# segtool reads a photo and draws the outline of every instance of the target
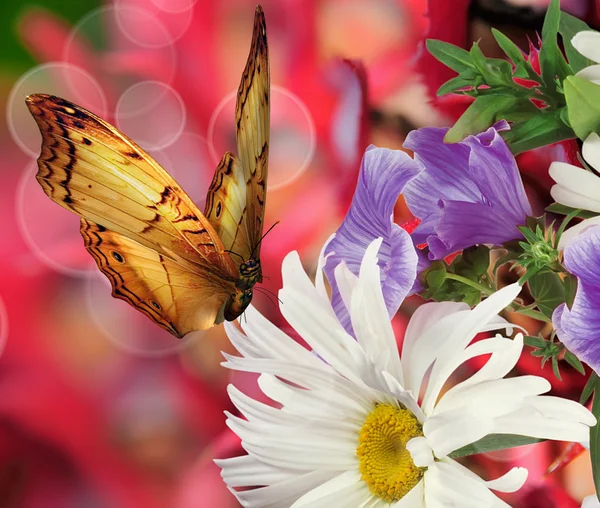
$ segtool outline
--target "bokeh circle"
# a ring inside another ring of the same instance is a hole
[[[28,71],[19,78],[10,92],[7,103],[7,124],[12,138],[23,151],[32,157],[37,158],[40,152],[41,142],[41,135],[38,128],[25,103],[25,99],[28,95],[36,93],[43,93],[62,97],[86,108],[104,118],[107,113],[107,99],[100,85],[94,77],[85,70],[69,63],[63,62],[55,62],[38,66]]]
[[[15,215],[21,235],[33,254],[41,263],[62,274],[79,277],[88,275],[95,265],[92,258],[85,251],[82,238],[79,232],[80,220],[77,215],[61,207],[46,196],[36,179],[37,166],[36,162],[31,162],[23,172],[17,187]]]
[[[268,186],[269,190],[275,190],[287,186],[299,178],[308,168],[314,158],[316,147],[316,129],[314,120],[309,110],[300,98],[286,88],[271,85],[270,111],[271,115],[269,157],[269,173]],[[210,153],[214,164],[218,163],[225,151],[237,152],[235,144],[235,103],[237,92],[235,91],[227,95],[216,107],[209,121],[208,134],[208,141]]]
[[[176,141],[184,130],[186,123],[186,110],[185,105],[179,94],[172,87],[165,83],[157,81],[141,81],[131,86],[121,94],[115,109],[115,123],[118,128],[145,148],[154,149],[165,149]]]
[[[86,305],[92,324],[101,331],[103,335],[122,351],[135,356],[150,358],[157,358],[166,357],[180,353],[202,337],[204,332],[191,332],[181,339],[175,337],[155,324],[147,317],[124,301],[112,297],[110,284],[107,278],[100,272],[96,272],[86,280],[87,286],[85,293]]]

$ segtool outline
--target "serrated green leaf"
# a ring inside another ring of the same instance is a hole
[[[579,399],[580,404],[586,404],[595,389],[595,385],[598,377],[596,373],[592,371],[588,380],[580,396],[580,401]]]
[[[591,30],[587,24],[581,20],[565,12],[560,12],[559,32],[562,37],[565,50],[570,66],[575,73],[586,67],[587,67],[596,63],[581,55],[573,46],[571,41],[575,34],[581,31]]]
[[[600,492],[600,426],[598,422],[595,426],[590,429],[590,450],[593,476],[596,492]],[[594,398],[592,406],[592,412],[598,421],[600,423],[600,396],[598,395],[600,392],[600,381],[597,375],[593,385],[594,394]]]
[[[529,280],[528,283],[531,294],[534,299],[536,304],[541,312],[550,319],[556,307],[565,301],[565,294],[564,287],[560,278],[555,272],[544,271],[538,273]]]
[[[449,43],[443,41],[432,39],[428,39],[426,42],[426,48],[435,58],[448,67],[457,72],[460,73],[468,69],[474,69],[469,52],[464,49]]]
[[[526,436],[521,436],[506,434],[491,434],[476,442],[461,448],[449,454],[450,458],[456,458],[502,450],[528,445],[544,441],[543,439],[539,439]]]
[[[583,375],[585,375],[585,370],[580,360],[571,352],[567,350],[566,349],[564,358],[566,362]]]
[[[476,134],[485,130],[495,123],[501,113],[514,105],[517,100],[515,97],[507,96],[498,96],[491,95],[478,97],[469,107],[450,130],[446,134],[444,138],[444,143],[455,143],[463,140],[466,136]]]
[[[568,120],[574,132],[580,139],[585,140],[590,133],[600,131],[600,86],[587,80],[577,76],[568,76],[563,84],[568,111]]]
[[[546,211],[563,215],[568,215],[576,209],[557,203],[553,203],[546,208]],[[599,214],[595,212],[583,210],[578,213],[574,216],[584,219],[591,218],[598,216]]]
[[[429,269],[425,273],[425,279],[427,283],[428,288],[434,291],[438,290],[443,284],[446,279],[446,266],[443,261],[433,262]]]

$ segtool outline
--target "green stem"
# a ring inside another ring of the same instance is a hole
[[[450,273],[446,273],[446,278],[457,281],[470,286],[476,289],[478,289],[483,293],[489,296],[493,294],[494,290],[491,288],[472,280],[462,276],[456,274]]]
[[[530,317],[539,321],[550,323],[551,319],[546,316],[542,313],[538,311],[533,310],[527,307],[525,307],[513,302],[509,307],[512,310],[526,316]]]

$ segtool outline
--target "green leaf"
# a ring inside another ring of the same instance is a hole
[[[545,112],[538,110],[536,115],[525,121],[513,124],[510,131],[504,131],[502,134],[514,155],[530,150],[541,147],[574,137],[573,131],[565,125],[560,116],[561,110],[556,110]]]
[[[571,274],[565,276],[563,280],[565,291],[565,302],[569,310],[571,310],[576,295],[578,283],[577,278]]]
[[[562,381],[562,379],[559,368],[558,363],[558,359],[556,356],[552,356],[551,359],[552,366],[553,372],[556,378],[560,381]]]
[[[582,391],[579,402],[582,404],[586,404],[593,392],[598,378],[597,374],[593,371],[592,371],[584,388]]]
[[[449,143],[455,143],[460,141],[469,135],[480,133],[493,125],[503,111],[510,109],[517,102],[517,98],[510,96],[502,96],[489,95],[478,97],[469,107],[450,130],[446,134],[444,138],[444,142]]]
[[[567,350],[566,350],[564,358],[566,362],[583,375],[585,375],[585,370],[580,360],[571,352]]]
[[[564,287],[560,278],[557,273],[546,271],[538,273],[529,280],[528,283],[531,294],[534,299],[536,304],[541,312],[550,319],[556,307],[565,301],[565,292]]]
[[[537,336],[525,336],[524,339],[524,343],[525,345],[539,349],[542,349],[546,347],[548,341],[547,341],[541,337]]]
[[[469,78],[467,73],[460,74],[462,75],[456,77],[449,80],[440,87],[436,93],[437,97],[442,96],[455,91],[461,88],[469,87],[473,86],[473,78]]]
[[[524,64],[526,63],[526,61],[522,51],[513,41],[498,30],[492,27],[492,33],[498,44],[507,56],[515,65]]]
[[[600,131],[600,86],[587,80],[577,76],[569,76],[563,83],[568,110],[568,118],[574,132],[580,139],[585,140],[590,133]]]
[[[515,88],[516,86],[513,81],[511,64],[505,60],[485,57],[480,48],[478,43],[474,42],[470,52],[471,60],[476,68],[484,79],[486,85],[493,87],[497,87],[502,86],[510,88]]]
[[[459,458],[481,453],[485,453],[533,444],[544,441],[543,439],[534,438],[527,436],[521,436],[506,434],[491,434],[476,442],[465,446],[449,454],[450,458]]]
[[[545,208],[546,211],[563,215],[568,215],[577,209],[575,209],[558,203],[554,203]],[[578,213],[574,216],[584,219],[592,218],[598,216],[599,214],[595,212],[583,210]]]
[[[559,32],[562,36],[564,48],[570,65],[574,72],[576,72],[595,63],[582,55],[573,47],[571,41],[575,34],[581,31],[591,30],[587,24],[581,20],[565,12],[561,12],[560,15]]]
[[[600,426],[598,423],[590,429],[590,448],[592,468],[593,476],[596,492],[600,492]],[[600,392],[600,379],[596,376],[593,389],[595,393],[592,408],[592,412],[600,423],[600,396],[598,395]]]
[[[443,41],[432,39],[428,39],[426,42],[426,46],[428,50],[435,58],[448,67],[457,72],[460,73],[468,69],[474,69],[469,52],[464,49],[449,43]]]
[[[556,89],[555,78],[558,76],[561,81],[569,74],[568,67],[560,50],[557,39],[560,20],[560,0],[551,0],[550,4],[547,10],[542,30],[542,43],[539,56],[540,62],[542,80],[546,87],[552,89]]]

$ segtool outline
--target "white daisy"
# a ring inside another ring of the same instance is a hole
[[[587,210],[600,213],[600,177],[585,169],[567,163],[555,161],[550,165],[549,174],[556,183],[551,189],[551,195],[555,201],[566,206]],[[587,163],[595,169],[600,169],[600,136],[592,132],[583,143],[582,154]],[[561,237],[559,246],[560,250],[573,238],[589,227],[600,224],[600,216],[585,220],[565,231]]]
[[[477,333],[509,326],[498,314],[520,293],[519,285],[511,285],[494,294],[471,311],[465,304],[449,302],[424,304],[414,313],[407,330],[400,355],[382,296],[377,256],[381,238],[368,246],[357,278],[342,263],[335,271],[344,302],[349,310],[356,339],[346,333],[338,321],[328,299],[320,268],[315,287],[306,275],[296,252],[290,253],[283,262],[283,288],[279,293],[283,315],[313,351],[302,347],[251,307],[241,324],[244,334],[233,324],[227,325],[227,333],[242,357],[226,355],[228,368],[259,373],[259,387],[278,407],[252,399],[230,384],[228,392],[243,417],[227,414],[229,427],[241,437],[246,455],[216,462],[222,469],[222,477],[243,506],[255,508],[298,507],[328,508],[421,507],[509,507],[490,491],[512,492],[522,487],[528,472],[520,467],[495,480],[486,482],[447,455],[492,433],[515,434],[569,441],[583,441],[596,420],[586,408],[572,401],[539,395],[551,389],[547,380],[534,376],[503,378],[516,364],[524,343],[520,333],[512,341],[499,335],[470,344]],[[451,387],[446,383],[453,372],[468,359],[485,354],[492,354],[485,366],[471,377]]]
[[[573,47],[582,55],[597,64],[600,63],[600,33],[592,30],[586,30],[577,33],[571,40]],[[580,70],[576,75],[597,84],[600,84],[600,65],[592,65]]]
[[[600,508],[600,503],[596,495],[592,495],[587,497],[583,500],[581,507],[582,508]]]

